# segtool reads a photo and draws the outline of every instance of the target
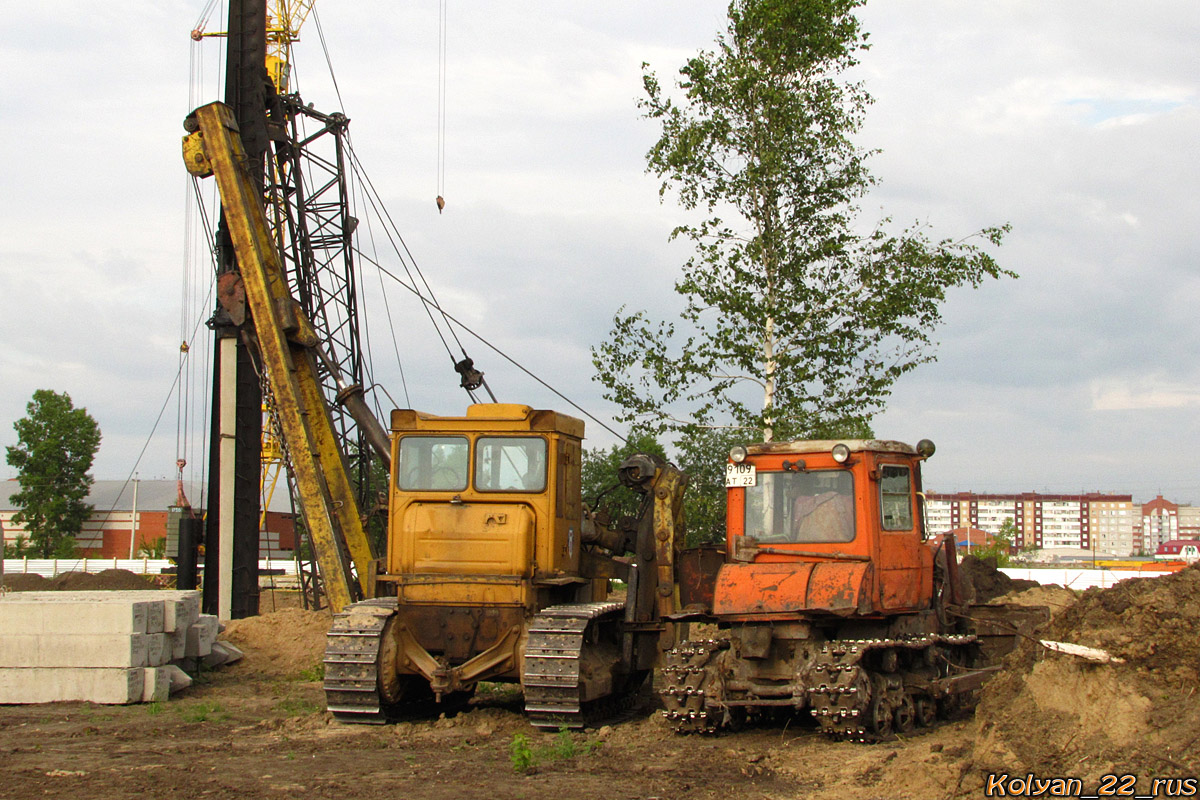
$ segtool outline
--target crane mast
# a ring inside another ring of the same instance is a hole
[[[270,239],[280,256],[289,291],[312,326],[324,357],[315,362],[316,381],[332,413],[333,436],[348,463],[351,484],[361,506],[372,507],[372,459],[386,460],[386,438],[365,407],[352,232],[357,222],[349,214],[344,138],[349,120],[340,113],[324,114],[303,103],[290,89],[290,49],[312,9],[313,0],[230,0],[227,31],[216,33],[193,30],[193,39],[221,35],[228,39],[224,101],[233,115],[246,158],[246,176],[265,205]],[[245,307],[245,288],[224,207],[216,236],[218,305],[210,324],[216,337],[214,368],[204,589],[206,610],[225,619],[257,614],[259,519],[264,406],[277,429],[282,427],[270,386],[264,394],[253,350],[253,323]]]

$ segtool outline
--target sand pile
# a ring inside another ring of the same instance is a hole
[[[1071,776],[1083,779],[1085,787],[1094,787],[1101,776],[1110,773],[1163,777],[1200,774],[1200,588],[1200,565],[1160,578],[1126,580],[1109,589],[1090,589],[1075,603],[1059,611],[1040,638],[1076,643],[1103,649],[1125,662],[1103,665],[1050,651],[1028,640],[1006,659],[1005,670],[985,687],[977,713],[979,735],[973,753],[973,766],[985,772],[1033,773],[1039,776]]]
[[[324,654],[325,638],[332,620],[328,611],[308,611],[297,608],[289,608],[253,617],[228,621],[223,637],[244,651],[246,657],[234,667],[252,674],[282,678],[316,678]]]
[[[1053,620],[1065,611],[1075,605],[1079,598],[1079,593],[1056,585],[1037,585],[1031,588],[1013,591],[996,598],[993,602],[1000,604],[1012,604],[1026,606],[1043,606],[1049,609]]]

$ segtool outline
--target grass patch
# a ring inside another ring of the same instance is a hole
[[[599,739],[579,741],[569,730],[562,728],[550,743],[542,746],[533,746],[528,737],[521,733],[514,734],[508,746],[510,761],[516,774],[526,774],[532,772],[540,765],[575,758],[592,752],[602,745]]]
[[[211,721],[219,721],[225,719],[227,715],[220,704],[212,701],[201,701],[187,705],[183,705],[178,708],[179,713],[184,722],[191,723],[201,723]]]
[[[143,704],[143,708],[148,715],[160,715],[165,710],[163,702],[158,700],[154,700],[150,702]]]
[[[306,682],[323,682],[325,675],[325,666],[322,661],[318,661],[315,665],[300,671],[297,676],[298,680]]]
[[[480,682],[476,685],[475,698],[500,702],[512,700],[521,696],[520,685],[515,683]]]
[[[287,697],[279,701],[276,705],[276,709],[287,716],[291,717],[304,716],[315,714],[322,712],[323,708],[320,704],[309,699],[297,697]]]

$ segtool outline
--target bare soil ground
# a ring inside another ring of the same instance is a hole
[[[1006,602],[1048,603],[1057,612],[1046,637],[1106,648],[1125,662],[1098,666],[1048,651],[1031,641],[1009,657],[1004,673],[985,688],[977,716],[875,746],[830,742],[796,723],[759,727],[714,737],[676,736],[657,715],[647,713],[611,727],[574,734],[537,733],[521,716],[519,692],[503,686],[486,685],[468,710],[450,718],[427,718],[381,727],[339,725],[325,713],[318,669],[328,617],[301,610],[283,595],[274,597],[274,612],[230,624],[224,636],[247,652],[241,663],[202,675],[195,686],[165,703],[123,707],[69,704],[0,707],[0,796],[16,798],[83,797],[107,800],[134,796],[200,798],[467,798],[561,800],[568,798],[897,798],[983,798],[988,774],[1080,777],[1089,791],[1105,773],[1137,774],[1141,791],[1156,777],[1196,777],[1200,772],[1200,698],[1195,696],[1200,662],[1200,569],[1162,578],[1136,580],[1077,596],[1063,589],[1038,588],[1004,596]],[[536,762],[530,771],[514,770],[515,755]]]

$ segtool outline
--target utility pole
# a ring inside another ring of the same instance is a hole
[[[129,560],[135,559],[137,532],[138,528],[137,519],[138,479],[136,472],[133,481],[133,496],[131,518],[131,535],[129,553]]]
[[[262,391],[246,339],[254,330],[246,312],[241,280],[223,212],[216,234],[218,306],[209,324],[215,336],[207,521],[205,535],[204,611],[225,620],[258,614],[258,563],[262,412]],[[267,147],[266,0],[229,0],[225,103],[233,109],[251,166],[251,173],[261,189],[263,182],[263,165]]]

